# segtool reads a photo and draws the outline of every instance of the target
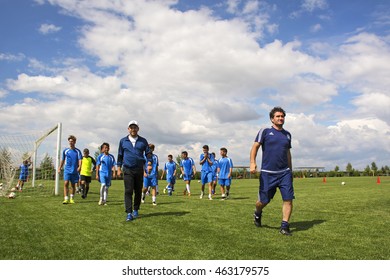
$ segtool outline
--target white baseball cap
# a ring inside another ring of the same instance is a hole
[[[135,120],[131,120],[128,125],[129,128],[132,124],[133,125],[139,126],[137,121]]]

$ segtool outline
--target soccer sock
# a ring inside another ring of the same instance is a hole
[[[70,194],[70,199],[73,199],[74,197],[74,195],[72,194]]]
[[[285,228],[289,227],[289,223],[286,221],[282,221],[281,224],[281,228]]]
[[[262,211],[258,212],[257,211],[256,209],[254,213],[256,217],[261,217],[262,215]]]
[[[156,196],[152,196],[152,202],[156,202]]]
[[[189,194],[190,192],[190,185],[188,184],[186,184],[186,189]]]
[[[103,200],[106,201],[107,201],[108,193],[108,187],[106,186],[104,186],[103,195]]]
[[[65,195],[64,200],[68,201],[66,200],[69,200],[69,198],[70,197],[66,196]]]
[[[89,187],[86,187],[85,195],[87,195],[89,190]]]
[[[104,189],[105,185],[101,185],[100,192],[100,197],[103,201],[104,200],[103,195],[104,197]]]

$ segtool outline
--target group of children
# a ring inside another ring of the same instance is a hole
[[[89,155],[89,149],[84,149],[82,155],[80,150],[75,147],[76,138],[72,135],[68,137],[69,147],[62,151],[62,159],[58,171],[59,173],[64,166],[64,199],[63,204],[73,204],[76,185],[79,184],[82,198],[85,199],[88,194],[93,172],[96,168],[96,179],[100,184],[100,194],[99,205],[107,205],[108,192],[112,178],[116,178],[116,164],[115,157],[109,153],[111,146],[107,143],[103,143],[100,148],[101,153],[97,156],[96,160]],[[212,200],[212,196],[215,192],[217,181],[220,185],[222,199],[226,199],[229,195],[233,167],[233,163],[231,159],[227,157],[227,148],[221,148],[220,151],[221,158],[217,160],[214,153],[209,153],[207,144],[203,148],[203,152],[200,156],[201,174],[201,181],[202,185],[200,198],[203,198],[205,184],[209,184],[209,199]],[[144,176],[144,180],[141,203],[145,202],[146,195],[150,194],[152,198],[152,204],[157,205],[156,199],[158,192],[158,180],[159,160],[157,155],[153,153],[155,148],[154,144],[149,144],[152,154],[151,160],[145,160]],[[191,182],[195,177],[196,169],[194,160],[189,156],[187,151],[181,152],[181,158],[179,166],[181,172],[180,177],[185,183],[184,195],[191,196]],[[177,171],[178,164],[174,161],[172,155],[168,155],[168,160],[164,165],[161,179],[166,178],[167,184],[164,189],[164,193],[168,192],[169,197],[173,193],[176,181]],[[70,183],[72,190],[68,189]],[[147,168],[150,164],[152,168]]]
[[[106,205],[108,194],[108,190],[111,185],[111,179],[116,177],[116,169],[115,171],[116,164],[115,157],[109,153],[110,145],[106,142],[101,145],[100,149],[101,153],[97,156],[96,160],[89,155],[89,149],[84,149],[82,155],[80,150],[75,147],[76,137],[72,135],[68,136],[69,148],[64,149],[62,153],[62,159],[58,170],[59,174],[64,166],[64,199],[63,204],[74,204],[74,196],[77,184],[80,184],[81,195],[84,200],[87,196],[89,191],[89,187],[92,180],[92,173],[96,168],[96,178],[100,184],[100,194],[99,205]],[[69,190],[69,183],[71,185],[72,191]]]

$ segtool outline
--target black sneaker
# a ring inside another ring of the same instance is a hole
[[[261,215],[259,216],[255,214],[254,215],[254,223],[256,227],[261,227]]]
[[[292,234],[290,231],[289,227],[281,227],[279,231],[282,235],[284,235],[291,236]]]

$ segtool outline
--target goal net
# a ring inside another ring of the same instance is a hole
[[[44,132],[31,132],[27,134],[9,135],[0,135],[0,196],[7,196],[12,192],[18,195],[49,195],[58,194],[59,178],[58,169],[60,153],[61,123]]]

